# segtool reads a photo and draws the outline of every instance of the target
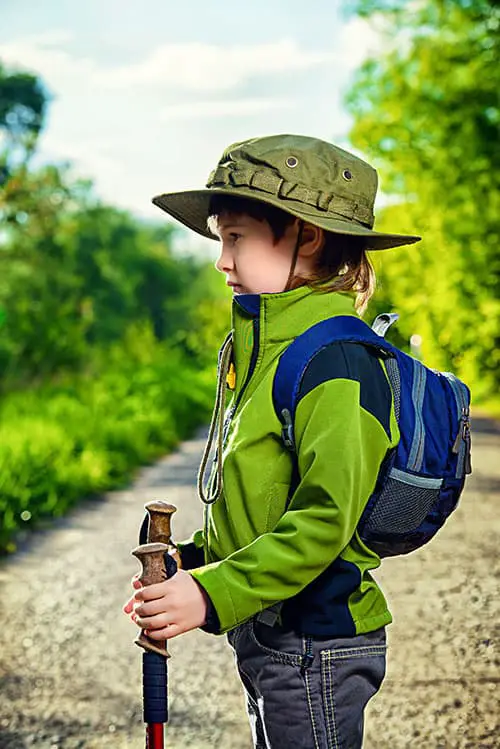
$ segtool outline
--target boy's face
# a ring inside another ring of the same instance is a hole
[[[221,243],[220,255],[216,263],[217,270],[226,275],[226,281],[235,294],[250,293],[277,293],[283,291],[288,279],[298,232],[298,221],[294,222],[287,227],[284,236],[275,242],[272,231],[267,221],[261,221],[244,214],[223,213],[219,216],[217,228]],[[300,257],[294,272],[300,273]]]

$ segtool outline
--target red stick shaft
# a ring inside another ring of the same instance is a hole
[[[151,723],[146,725],[146,749],[164,749],[164,723]]]

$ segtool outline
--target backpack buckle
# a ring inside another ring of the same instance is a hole
[[[293,427],[293,423],[291,414],[289,410],[285,408],[282,410],[281,414],[283,422],[281,436],[282,436],[282,440],[286,448],[292,452],[296,451],[295,450],[295,445]]]
[[[395,313],[382,313],[377,316],[374,321],[371,327],[374,332],[379,336],[384,337],[389,329],[399,318],[399,314]]]

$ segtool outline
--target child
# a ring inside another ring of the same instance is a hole
[[[392,394],[382,361],[364,345],[338,342],[326,347],[311,359],[300,384],[294,428],[297,459],[284,446],[272,396],[273,379],[280,356],[297,336],[319,321],[337,315],[355,315],[365,308],[374,286],[374,276],[366,252],[417,242],[420,238],[372,231],[377,172],[362,160],[326,142],[302,136],[277,135],[234,144],[225,151],[205,190],[160,195],[152,201],[191,229],[222,242],[216,268],[225,275],[234,295],[232,328],[219,357],[218,397],[200,476],[200,495],[206,503],[205,526],[179,547],[183,568],[167,582],[138,589],[124,609],[154,639],[170,638],[199,626],[212,633],[228,633],[244,688],[255,747],[321,749],[328,747],[362,747],[364,706],[379,688],[385,673],[385,626],[392,621],[384,596],[369,572],[379,566],[380,558],[361,541],[356,528],[386,455],[399,441]],[[217,426],[218,448],[207,490],[203,485],[204,468]],[[233,393],[224,418],[225,380]]]

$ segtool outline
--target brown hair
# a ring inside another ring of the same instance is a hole
[[[375,273],[367,254],[367,240],[363,237],[324,231],[324,244],[319,254],[314,277],[306,279],[294,277],[294,282],[303,282],[323,293],[334,292],[356,292],[355,308],[362,315],[375,289]],[[211,197],[207,223],[209,230],[215,233],[218,217],[223,213],[238,215],[244,214],[260,221],[267,221],[276,243],[284,236],[287,227],[294,221],[296,217],[276,207],[265,202],[237,196],[216,194]]]

